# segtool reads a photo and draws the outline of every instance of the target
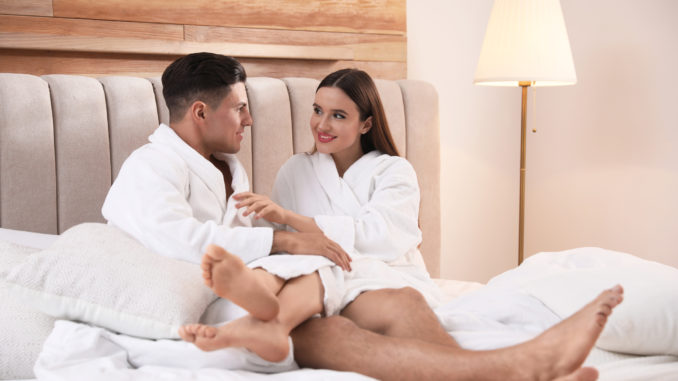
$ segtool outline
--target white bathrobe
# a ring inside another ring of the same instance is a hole
[[[399,288],[409,286],[419,290],[433,308],[438,304],[440,296],[438,288],[431,280],[418,247],[422,238],[418,223],[420,194],[415,171],[406,159],[374,151],[364,155],[347,170],[343,177],[339,177],[334,161],[330,155],[320,153],[295,155],[283,165],[278,174],[273,190],[272,199],[284,208],[313,218],[326,236],[338,243],[353,259],[351,272],[343,271],[323,257],[299,258],[286,261],[278,256],[271,256],[255,261],[252,266],[258,265],[273,273],[287,277],[309,273],[317,269],[325,286],[325,314],[330,315],[337,313],[364,291],[387,288]]]
[[[245,217],[235,207],[236,202],[232,197],[227,200],[223,174],[215,166],[187,144],[167,125],[161,124],[149,138],[150,142],[134,151],[124,163],[107,196],[102,209],[103,216],[109,223],[118,227],[134,237],[147,247],[163,255],[199,264],[207,244],[216,244],[239,256],[246,262],[268,255],[272,246],[273,230],[269,227],[255,227],[251,216]],[[249,182],[244,168],[234,155],[218,154],[214,157],[228,163],[233,178],[232,185],[235,193],[249,191]]]

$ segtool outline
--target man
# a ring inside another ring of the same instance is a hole
[[[248,190],[248,182],[244,169],[233,154],[239,151],[244,128],[252,124],[245,88],[246,73],[234,58],[208,53],[196,53],[180,58],[163,72],[163,94],[170,113],[170,126],[162,125],[149,137],[150,143],[137,150],[126,160],[105,201],[101,212],[110,223],[126,231],[152,250],[198,264],[207,244],[217,244],[248,262],[271,253],[282,252],[325,255],[336,263],[346,263],[348,256],[338,245],[320,233],[298,233],[275,231],[266,227],[256,227],[251,219],[238,212],[232,194]],[[589,380],[598,377],[594,369],[580,367],[602,329],[606,318],[623,297],[621,287],[607,291],[570,318],[531,341],[514,347],[492,351],[468,351],[460,348],[441,326],[433,312],[415,290],[406,289],[367,291],[344,309],[341,316],[309,320],[292,332],[295,360],[302,366],[359,372],[380,379],[574,379]]]
[[[273,252],[323,254],[334,260],[348,257],[341,247],[321,234],[274,231],[267,227],[253,227],[253,219],[244,217],[237,211],[232,194],[250,190],[245,170],[233,154],[239,152],[244,128],[251,125],[252,121],[248,107],[245,86],[246,74],[241,65],[233,58],[204,53],[184,57],[168,67],[163,76],[163,94],[170,112],[170,126],[162,125],[149,137],[150,143],[133,152],[123,165],[104,202],[101,214],[112,224],[126,231],[148,247],[164,255],[199,264],[206,246],[211,243],[221,246],[248,262]]]

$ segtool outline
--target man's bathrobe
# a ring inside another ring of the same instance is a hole
[[[223,174],[209,161],[188,145],[167,125],[161,124],[149,138],[150,142],[134,151],[124,163],[107,196],[102,208],[102,214],[109,223],[125,231],[147,247],[160,254],[199,264],[207,244],[216,244],[239,256],[246,262],[268,255],[272,246],[273,230],[269,227],[253,227],[252,216],[245,217],[235,207],[236,202],[232,197],[227,200]],[[244,168],[234,155],[219,154],[214,157],[228,163],[233,178],[232,185],[235,193],[249,191],[249,182]]]
[[[376,150],[362,156],[340,178],[331,155],[316,153],[295,155],[286,162],[278,173],[271,198],[282,207],[313,218],[325,235],[339,244],[353,259],[351,272],[346,272],[323,257],[303,257],[270,256],[251,263],[251,267],[260,266],[269,271],[285,277],[289,277],[318,270],[325,288],[325,315],[336,314],[361,293],[370,290],[411,286],[421,292],[431,306],[435,307],[439,300],[439,290],[430,278],[418,247],[422,238],[418,223],[420,195],[416,174],[410,163],[404,158],[382,154]]]

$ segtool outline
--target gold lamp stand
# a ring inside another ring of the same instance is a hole
[[[519,250],[518,257],[518,263],[521,264],[524,258],[524,226],[525,204],[525,187],[526,165],[526,135],[527,103],[527,88],[532,85],[530,81],[520,81],[519,85],[522,91],[521,118],[521,145],[520,168],[520,180],[519,203],[519,241],[518,246]]]

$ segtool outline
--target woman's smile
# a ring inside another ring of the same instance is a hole
[[[319,132],[318,133],[318,141],[322,143],[328,143],[335,139],[337,137],[325,133]]]

